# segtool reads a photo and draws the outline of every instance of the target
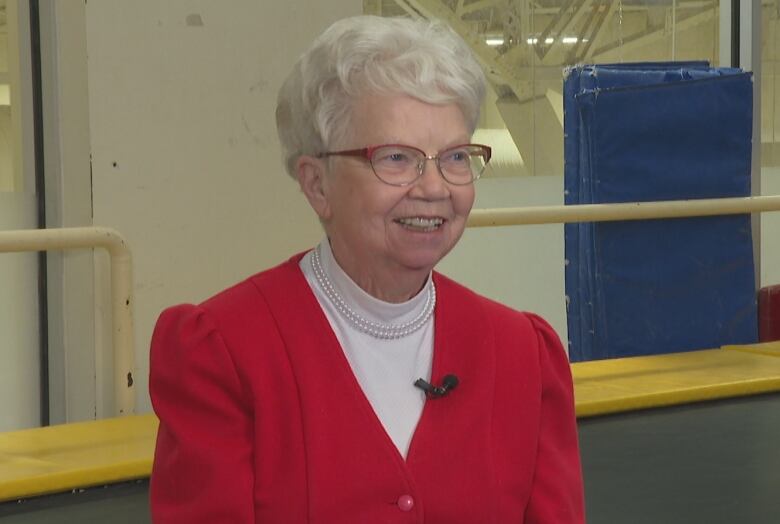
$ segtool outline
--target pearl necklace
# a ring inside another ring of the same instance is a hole
[[[320,255],[320,245],[312,252],[311,261],[311,267],[318,283],[328,298],[334,305],[341,315],[347,319],[357,330],[378,339],[398,339],[409,335],[420,329],[430,318],[434,310],[436,302],[436,290],[432,278],[427,286],[427,298],[423,309],[418,316],[410,321],[399,324],[385,324],[372,321],[367,319],[350,308],[342,297],[336,290],[322,266]]]

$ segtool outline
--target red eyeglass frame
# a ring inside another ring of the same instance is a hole
[[[427,155],[424,151],[419,148],[405,144],[393,144],[383,144],[356,149],[327,152],[321,152],[316,155],[317,158],[323,158],[333,156],[347,156],[364,158],[369,162],[375,175],[381,181],[390,185],[405,186],[413,183],[422,175],[423,170],[418,169],[418,177],[411,181],[397,184],[385,180],[377,174],[372,161],[373,153],[379,149],[384,148],[400,147],[414,150],[420,153],[425,160],[434,160],[438,170],[442,177],[449,183],[456,185],[467,185],[472,183],[480,177],[481,173],[476,177],[465,183],[455,183],[449,180],[443,172],[439,163],[440,154],[456,149],[467,146],[480,148],[484,152],[483,156],[486,166],[489,162],[492,156],[492,147],[482,144],[466,143],[453,146],[440,151],[435,155]]]

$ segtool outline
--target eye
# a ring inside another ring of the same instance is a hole
[[[385,148],[381,148],[375,151],[372,160],[375,165],[390,167],[402,168],[412,164],[416,161],[414,152],[402,148],[394,147],[389,147]]]
[[[406,162],[410,160],[407,154],[400,152],[389,153],[385,158],[381,159],[392,162]]]
[[[441,158],[441,161],[449,163],[465,163],[469,162],[470,155],[468,151],[464,149],[458,149],[445,152],[444,153]]]

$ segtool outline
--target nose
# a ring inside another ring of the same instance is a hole
[[[410,192],[422,199],[433,200],[447,198],[449,195],[449,186],[439,170],[436,160],[432,158],[426,158],[423,163],[422,168],[422,173],[413,186]]]

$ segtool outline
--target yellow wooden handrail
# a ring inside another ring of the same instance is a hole
[[[74,228],[0,231],[0,253],[38,251],[64,250],[90,248],[105,248],[110,256],[111,274],[112,325],[114,357],[114,371],[115,411],[116,416],[132,414],[135,410],[135,389],[133,385],[134,359],[132,264],[131,253],[124,238],[114,229],[102,227],[82,227]]]
[[[516,208],[476,209],[472,211],[468,221],[468,227],[484,227],[537,224],[634,220],[723,215],[775,211],[780,211],[780,195],[747,197],[687,200],[574,205],[558,206],[543,206]]]

